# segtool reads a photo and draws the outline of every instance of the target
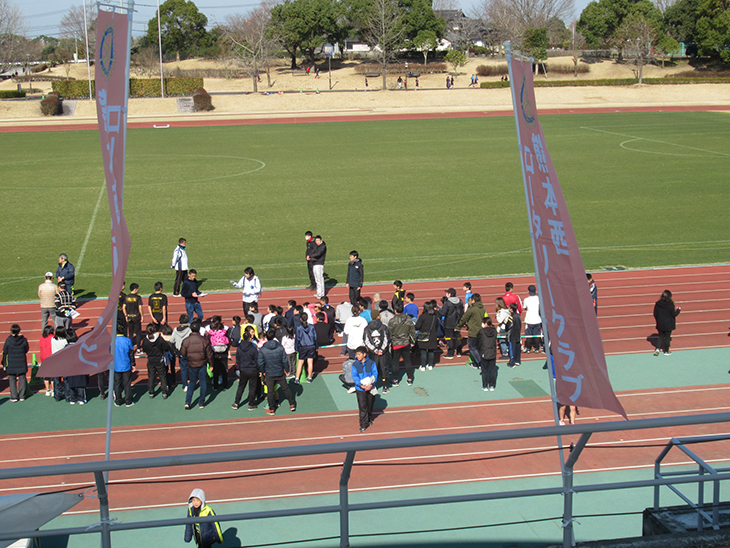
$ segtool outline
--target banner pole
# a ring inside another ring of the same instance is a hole
[[[555,386],[554,371],[547,327],[548,323],[545,314],[545,307],[541,304],[545,296],[541,290],[540,295],[540,314],[543,327],[543,341],[546,357],[548,375],[555,425],[559,425],[559,412]],[[528,220],[536,282],[540,289],[540,275],[537,257],[537,250],[529,202],[529,194],[527,186],[527,180],[524,163],[520,157]],[[517,117],[516,83],[512,68],[512,56],[510,40],[503,43],[507,60],[513,105],[518,143],[520,143],[520,154],[522,154],[520,127]],[[565,458],[563,452],[562,436],[557,436],[558,452],[562,471],[565,471]],[[526,59],[520,55],[521,60]]]

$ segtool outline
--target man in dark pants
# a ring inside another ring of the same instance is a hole
[[[354,250],[350,252],[350,261],[348,265],[347,280],[347,286],[349,289],[349,296],[351,304],[356,304],[361,295],[361,289],[363,285],[364,277],[364,272],[362,262],[357,251]]]
[[[186,238],[180,238],[178,245],[175,249],[173,255],[171,267],[176,271],[176,276],[173,289],[173,296],[179,296],[180,294],[181,286],[187,278],[188,270],[188,260],[186,252]]]
[[[212,364],[214,358],[212,348],[209,339],[200,335],[200,320],[195,320],[190,325],[191,333],[183,341],[181,346],[180,353],[187,361],[188,369],[188,387],[185,400],[185,409],[191,409],[193,393],[198,383],[200,384],[200,391],[199,408],[204,409],[207,390],[207,364]]]
[[[375,397],[372,393],[378,374],[377,367],[374,361],[367,357],[367,350],[363,345],[356,349],[355,354],[356,360],[352,366],[352,375],[355,385],[359,411],[360,432],[364,432],[372,423],[373,419],[373,410]]]
[[[275,415],[276,410],[275,395],[275,385],[278,383],[290,405],[290,411],[295,412],[296,406],[286,378],[286,370],[288,366],[288,361],[285,350],[276,338],[276,329],[272,327],[267,331],[266,336],[267,341],[260,349],[258,355],[258,366],[259,372],[263,374],[267,390],[268,406],[266,413],[270,416]]]
[[[316,246],[314,242],[313,234],[310,230],[305,233],[306,249],[306,256],[308,272],[310,283],[308,290],[316,290],[316,283],[313,272],[314,260],[309,257],[314,250]]]
[[[68,256],[63,252],[59,257],[56,275],[58,283],[64,282],[68,291],[73,294],[72,288],[75,282],[75,268],[68,260]]]

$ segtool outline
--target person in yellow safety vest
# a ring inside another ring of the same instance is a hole
[[[186,524],[185,536],[184,539],[186,543],[190,542],[194,537],[197,545],[201,548],[209,548],[215,543],[223,543],[223,537],[219,522],[201,522],[203,523]],[[188,503],[188,517],[200,517],[215,516],[214,511],[205,503],[205,492],[201,489],[194,489],[191,493]]]

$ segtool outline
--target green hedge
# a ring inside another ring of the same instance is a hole
[[[203,78],[165,78],[165,96],[188,96],[192,95],[195,89],[203,87]],[[88,81],[80,80],[74,81],[52,82],[52,88],[54,92],[58,92],[62,98],[88,98]],[[161,95],[160,90],[160,79],[133,79],[130,79],[130,97],[158,97]],[[96,94],[93,80],[92,83],[92,93]]]
[[[0,99],[17,98],[26,98],[26,91],[8,90],[0,90]]]
[[[559,80],[538,80],[534,81],[534,87],[558,87],[603,86],[623,86],[634,85],[638,83],[638,79],[634,78],[614,79],[578,80],[577,79]],[[686,78],[644,78],[641,83],[651,85],[667,85],[690,84],[717,83],[725,84],[730,83],[730,78]],[[481,82],[480,87],[485,89],[507,87],[509,86],[509,82],[496,81],[498,82]]]

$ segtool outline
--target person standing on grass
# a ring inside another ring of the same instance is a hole
[[[305,232],[306,252],[306,256],[308,273],[310,284],[307,289],[311,291],[316,289],[316,282],[313,271],[314,261],[311,257],[311,255],[315,248],[313,233],[310,231]]]
[[[192,321],[195,314],[201,323],[204,318],[202,307],[199,301],[200,294],[199,291],[199,283],[196,279],[197,275],[197,271],[195,269],[191,269],[188,273],[188,277],[183,284],[180,294],[185,298],[185,306],[188,318]]]
[[[531,284],[528,288],[529,296],[524,300],[525,320],[525,342],[523,346],[525,353],[530,353],[532,348],[534,353],[538,353],[542,345],[540,337],[542,330],[542,322],[540,314],[540,300],[536,293],[536,287]]]
[[[162,292],[164,283],[157,281],[154,286],[155,292],[148,297],[148,311],[151,316],[153,325],[160,326],[167,324],[168,301],[167,296]]]
[[[468,335],[467,342],[471,360],[470,366],[478,368],[481,361],[481,357],[477,345],[477,336],[482,327],[482,321],[484,317],[488,316],[483,304],[479,293],[473,293],[469,301],[469,306],[456,325],[456,329],[458,333],[465,325],[468,329]]]
[[[594,310],[597,316],[598,292],[596,283],[590,273],[586,273],[587,280],[593,304]]]
[[[134,405],[133,396],[131,386],[131,376],[135,371],[134,345],[131,340],[125,336],[126,330],[124,326],[118,325],[115,343],[116,351],[114,365],[114,373],[113,394],[115,406],[120,407],[123,402],[122,398],[124,394],[124,402],[127,408]]]
[[[346,284],[349,289],[350,302],[356,305],[361,295],[361,291],[364,280],[364,272],[362,262],[357,251],[354,250],[350,252],[350,260],[348,265],[347,278],[347,282]]]
[[[45,281],[38,286],[38,296],[40,301],[40,305],[42,317],[42,326],[44,327],[48,325],[48,320],[55,315],[55,296],[58,290],[57,286],[53,283],[53,274],[50,272],[45,272]]]
[[[208,339],[204,337],[200,334],[200,323],[198,319],[190,324],[191,334],[182,342],[181,349],[181,354],[187,361],[189,378],[187,388],[185,405],[185,409],[191,408],[193,394],[198,383],[200,384],[200,391],[199,408],[204,409],[207,390],[207,364],[213,362],[213,351]]]
[[[365,346],[359,346],[355,351],[355,360],[352,365],[352,377],[355,384],[356,394],[358,403],[360,432],[364,432],[373,423],[373,412],[375,397],[372,391],[375,386],[378,375],[377,367],[374,361],[368,357],[367,350]]]
[[[276,339],[276,329],[270,328],[266,333],[267,340],[259,350],[258,359],[258,367],[259,371],[263,376],[267,391],[268,407],[266,411],[267,415],[271,416],[275,415],[276,411],[275,395],[276,395],[275,385],[279,384],[283,391],[285,396],[289,403],[291,412],[296,411],[296,406],[286,378],[286,370],[288,366],[288,361],[283,347]]]
[[[125,298],[125,302],[123,306],[123,310],[126,320],[128,328],[128,336],[136,346],[140,346],[142,335],[142,323],[144,319],[142,298],[139,294],[139,284],[133,282],[130,286],[130,294]]]
[[[496,359],[497,355],[497,332],[493,325],[492,320],[488,317],[482,318],[482,328],[479,332],[477,338],[477,344],[481,358],[480,364],[482,380],[482,390],[487,391],[494,391],[496,387],[497,373]]]
[[[75,282],[75,268],[68,260],[68,256],[63,252],[59,257],[56,273],[57,281],[59,285],[63,282],[65,285],[68,291],[72,293],[72,289]]]
[[[253,268],[248,267],[244,270],[244,274],[237,283],[233,279],[229,282],[235,287],[242,290],[242,302],[244,317],[248,316],[252,303],[257,303],[260,295],[262,292],[262,287],[258,276],[256,276]]]
[[[309,256],[313,262],[313,270],[316,286],[316,292],[315,296],[318,298],[325,296],[326,291],[324,279],[324,267],[327,251],[326,244],[320,235],[316,235],[314,240],[315,246]]]
[[[676,307],[672,297],[672,293],[668,290],[664,290],[661,295],[660,299],[655,304],[654,310],[653,314],[656,322],[656,327],[658,334],[658,340],[654,356],[658,356],[661,351],[666,356],[671,355],[670,346],[672,332],[676,329],[676,317],[681,313],[681,307]]]
[[[173,296],[180,296],[180,293],[182,285],[187,278],[188,272],[188,259],[186,251],[186,238],[180,238],[178,244],[173,253],[171,268],[172,268],[176,271],[176,275],[173,290]]]
[[[10,334],[3,345],[2,364],[9,378],[10,390],[10,402],[24,401],[27,387],[27,354],[29,350],[29,344],[27,340],[21,333],[21,327],[17,324],[12,324]]]

